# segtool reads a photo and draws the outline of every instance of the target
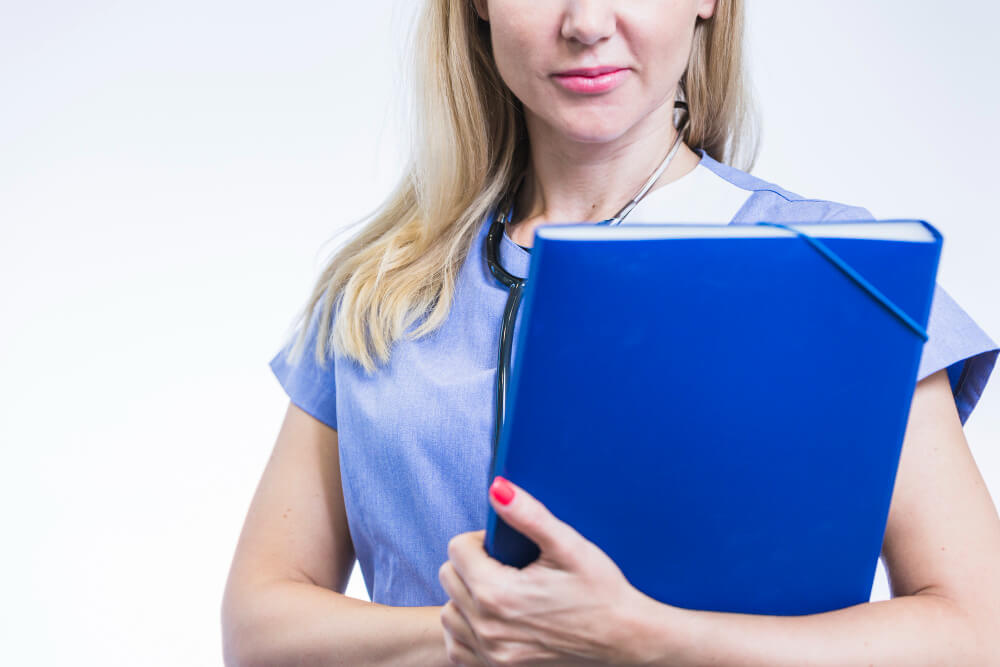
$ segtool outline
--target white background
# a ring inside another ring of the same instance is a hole
[[[273,444],[288,400],[267,367],[321,265],[334,230],[363,216],[386,195],[401,166],[402,136],[395,114],[403,87],[398,61],[414,2],[221,2],[1,1],[0,8],[0,435],[4,456],[0,495],[5,533],[2,661],[8,664],[220,665],[219,610],[223,586],[245,511]],[[880,218],[919,217],[934,223],[946,237],[938,281],[995,338],[1000,337],[1000,309],[990,285],[1000,285],[994,163],[1000,147],[994,65],[1000,60],[994,32],[1000,13],[993,2],[969,5],[843,0],[836,2],[750,2],[751,66],[764,118],[762,155],[753,173],[800,194],[865,206]],[[1000,497],[1000,382],[992,381],[965,430],[994,498]],[[367,598],[357,569],[348,593]],[[873,597],[888,597],[881,573]]]

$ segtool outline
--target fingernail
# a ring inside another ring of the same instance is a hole
[[[502,505],[508,505],[511,501],[514,495],[514,489],[506,479],[500,476],[496,476],[493,481],[490,488],[491,495]]]

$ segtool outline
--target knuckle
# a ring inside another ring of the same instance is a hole
[[[474,591],[475,601],[480,610],[490,615],[498,615],[500,607],[500,602],[497,598],[497,593],[492,590]]]
[[[460,654],[454,641],[446,639],[446,655],[450,664],[457,665],[461,664],[460,659]]]
[[[481,612],[491,617],[498,618],[506,618],[508,614],[511,602],[510,598],[506,592],[500,589],[491,588],[478,593],[476,598],[476,602]]]
[[[484,648],[492,652],[499,651],[503,646],[507,631],[503,624],[496,621],[486,620],[481,619],[476,625],[475,631]]]
[[[447,546],[447,553],[450,560],[454,560],[458,554],[460,546],[458,541],[458,537],[456,536],[450,539]]]
[[[576,548],[571,547],[564,542],[557,540],[552,544],[548,546],[552,556],[560,562],[571,568],[575,569],[582,561],[581,555]]]
[[[499,624],[486,621],[476,624],[475,631],[483,648],[492,655],[501,650],[503,646],[503,630]]]
[[[531,532],[535,533],[539,532],[545,525],[544,517],[537,508],[527,514],[524,520],[527,527]]]
[[[519,651],[515,646],[505,645],[500,647],[495,651],[491,653],[491,661],[498,666],[509,666],[521,664]]]

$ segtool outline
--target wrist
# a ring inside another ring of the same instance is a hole
[[[690,610],[660,602],[636,590],[638,594],[635,601],[625,612],[625,617],[620,624],[622,631],[619,640],[623,665],[633,666],[673,665],[681,664],[680,660],[691,640],[692,630]]]
[[[453,664],[448,657],[444,630],[441,620],[441,615],[444,605],[430,606],[419,608],[425,615],[427,631],[423,638],[424,658],[420,664],[432,665],[436,667],[449,667]]]

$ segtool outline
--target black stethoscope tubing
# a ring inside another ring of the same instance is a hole
[[[486,241],[486,253],[488,266],[493,276],[508,288],[508,294],[501,322],[496,385],[494,398],[496,415],[492,444],[491,472],[494,468],[501,429],[505,417],[507,386],[509,378],[510,362],[513,343],[513,329],[517,312],[526,282],[525,278],[514,276],[504,269],[500,262],[499,253],[500,242],[504,233],[505,224],[512,214],[513,206],[504,217],[497,216],[490,228]]]

